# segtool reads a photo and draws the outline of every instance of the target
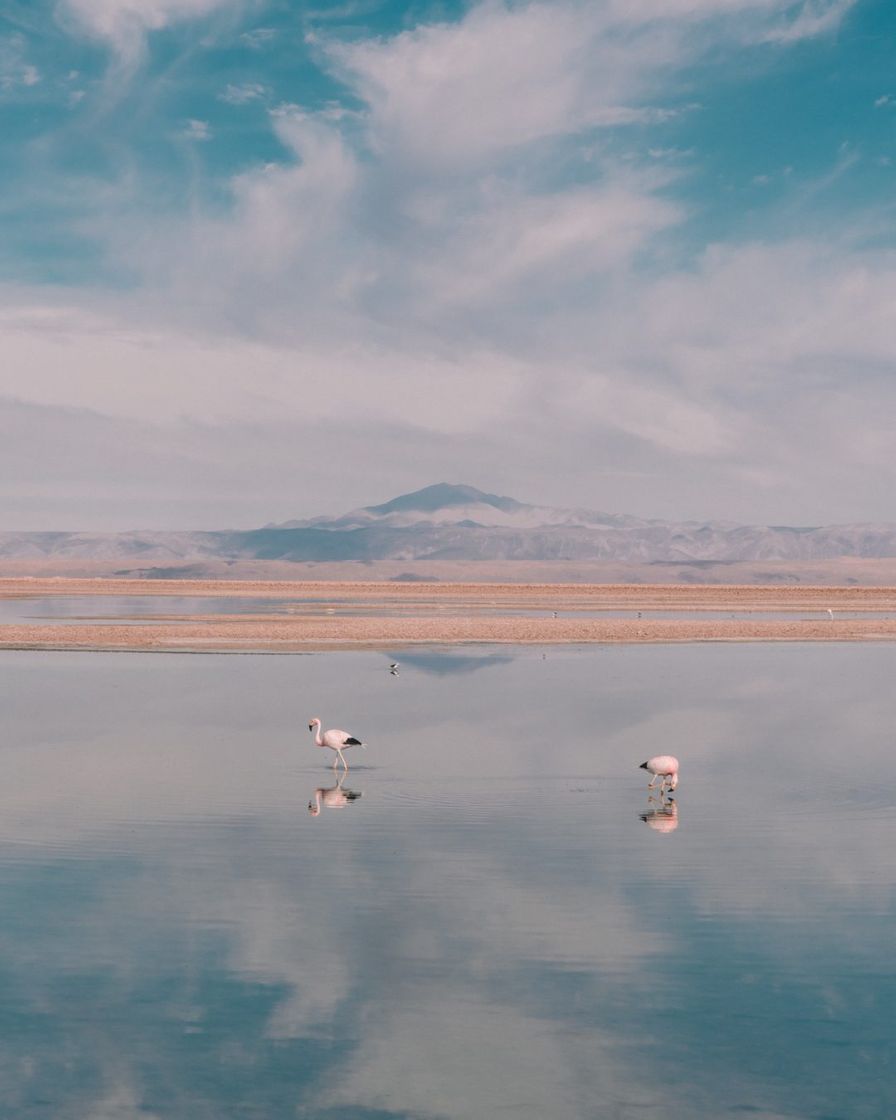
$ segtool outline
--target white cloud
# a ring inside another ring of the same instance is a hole
[[[787,22],[770,29],[761,37],[768,42],[786,44],[828,33],[836,29],[858,0],[805,0],[794,17]]]
[[[39,83],[41,79],[38,69],[26,61],[26,41],[19,33],[4,37],[0,37],[0,93],[14,90],[18,88],[29,88]]]
[[[393,158],[429,166],[443,175],[549,136],[568,135],[590,128],[638,122],[670,112],[669,108],[643,105],[644,98],[658,95],[660,77],[706,48],[713,39],[694,37],[688,24],[700,20],[728,20],[722,39],[759,38],[790,41],[829,31],[843,18],[855,0],[797,4],[792,0],[639,0],[589,4],[571,3],[478,4],[459,23],[424,25],[391,38],[322,46],[369,108],[371,139],[378,151]],[[776,21],[785,16],[792,19],[782,27]]]
[[[483,3],[455,23],[429,25],[381,39],[316,42],[319,59],[348,83],[361,108],[329,107],[314,113],[283,104],[268,115],[287,156],[232,178],[230,210],[151,220],[128,206],[130,182],[104,196],[93,227],[109,261],[137,278],[131,293],[78,299],[10,292],[0,331],[10,373],[5,391],[41,408],[80,406],[97,416],[159,425],[206,424],[220,433],[246,424],[280,442],[285,423],[302,432],[307,463],[322,452],[310,431],[351,430],[360,460],[376,460],[390,477],[463,460],[473,481],[497,463],[519,462],[522,473],[563,476],[571,446],[589,458],[593,473],[654,476],[657,487],[631,511],[655,516],[688,512],[659,496],[678,485],[710,513],[719,493],[748,477],[775,483],[782,498],[839,466],[842,492],[855,487],[856,439],[840,430],[820,453],[810,447],[811,423],[794,428],[780,401],[793,399],[819,425],[831,424],[833,381],[860,378],[868,401],[849,414],[883,473],[891,444],[881,420],[893,402],[882,371],[896,359],[890,326],[896,267],[889,254],[809,242],[713,247],[689,267],[667,253],[665,238],[691,215],[670,197],[675,159],[696,153],[632,143],[624,160],[604,140],[607,128],[656,126],[681,106],[663,103],[677,73],[713,45],[821,34],[849,10],[845,3],[810,7],[785,0],[616,0],[604,4]],[[137,58],[149,31],[226,8],[225,0],[66,0],[66,11],[125,58]],[[269,91],[259,82],[228,85],[219,97],[235,105],[262,101]],[[195,119],[180,134],[198,142],[210,138],[209,123]],[[413,446],[415,463],[395,466],[393,446]],[[577,494],[555,498],[589,504],[589,478],[582,474]],[[258,27],[243,44],[263,47],[275,31]],[[546,421],[552,433],[568,433],[563,446],[544,439]],[[575,177],[552,172],[565,159],[575,164]],[[208,454],[221,466],[226,433]],[[621,490],[617,509],[638,492]],[[832,175],[856,157],[848,150]]]
[[[241,42],[242,42],[251,49],[259,50],[270,44],[276,38],[277,34],[276,29],[267,27],[259,27],[243,33],[240,37]]]
[[[237,6],[241,0],[60,0],[60,10],[74,21],[74,25],[89,35],[107,43],[126,67],[134,65],[142,56],[146,34],[163,29],[177,22],[201,18],[218,9]]]
[[[197,119],[191,119],[187,121],[182,133],[185,139],[197,141],[205,141],[211,139],[211,134],[209,122]]]
[[[603,9],[597,6],[530,4],[516,8],[487,4],[476,7],[457,24],[425,26],[389,39],[330,45],[328,53],[368,106],[372,141],[380,153],[449,171],[548,136],[573,133],[618,113],[625,98],[637,94],[657,48],[643,42],[638,60],[623,45],[596,41],[607,23]]]
[[[574,188],[544,196],[517,193],[505,182],[497,181],[489,185],[470,210],[439,221],[439,247],[413,264],[414,287],[438,308],[487,307],[498,299],[516,298],[534,302],[552,291],[555,299],[565,288],[580,284],[584,277],[625,267],[635,253],[653,235],[675,223],[681,217],[676,207],[649,193],[644,185],[630,179],[600,187]],[[416,211],[425,228],[427,214]],[[431,205],[433,196],[428,191],[426,204]]]
[[[230,104],[241,105],[264,99],[268,92],[267,87],[261,83],[255,82],[239,84],[229,83],[223,92],[219,94],[219,99]]]

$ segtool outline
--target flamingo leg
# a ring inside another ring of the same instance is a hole
[[[337,753],[339,758],[342,762],[346,773],[349,767],[348,766],[344,756],[342,753],[341,749],[337,748]],[[334,767],[335,769],[335,762]]]

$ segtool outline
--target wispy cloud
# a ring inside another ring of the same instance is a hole
[[[840,507],[861,491],[855,432],[864,432],[887,476],[885,418],[895,402],[884,372],[896,358],[890,323],[896,265],[887,248],[858,249],[842,227],[801,236],[801,219],[862,165],[856,148],[839,150],[827,173],[778,171],[784,158],[737,166],[734,179],[753,206],[778,206],[774,234],[757,219],[749,241],[700,226],[706,207],[692,185],[707,161],[698,126],[713,93],[700,88],[703,64],[747,50],[779,59],[791,43],[825,36],[850,13],[848,3],[801,5],[788,0],[644,0],[474,5],[453,20],[415,24],[398,33],[337,35],[318,26],[305,63],[320,79],[313,92],[258,68],[283,39],[281,24],[228,32],[227,64],[219,71],[198,44],[209,23],[236,9],[222,0],[63,0],[69,22],[108,45],[115,59],[137,64],[152,47],[153,32],[178,24],[189,47],[145,84],[130,82],[135,118],[159,124],[151,167],[138,161],[131,129],[91,133],[112,171],[65,183],[70,225],[125,286],[29,291],[10,285],[0,331],[11,366],[7,392],[38,409],[79,409],[122,424],[146,423],[169,449],[179,422],[201,429],[209,477],[227,477],[237,429],[244,448],[272,447],[272,462],[286,472],[290,448],[318,493],[342,504],[326,467],[326,430],[351,431],[349,462],[383,492],[418,469],[437,477],[459,461],[470,464],[469,480],[486,484],[513,462],[524,494],[553,500],[602,504],[589,489],[605,474],[619,481],[613,505],[647,515],[711,512],[722,499],[745,518],[779,505]],[[824,462],[811,442],[834,425],[836,388],[847,379],[864,390],[847,410],[851,424],[825,438]],[[211,165],[226,158],[229,138],[255,128],[224,178]],[[198,56],[208,66],[198,87],[186,82]],[[566,482],[569,455],[589,467]],[[189,172],[166,181],[165,159]],[[399,463],[401,448],[413,448],[413,467]]]
[[[0,93],[7,92],[20,88],[26,89],[40,83],[41,76],[36,66],[27,60],[27,42],[22,34],[13,34],[6,37],[0,37]]]
[[[260,50],[269,45],[276,39],[278,33],[276,29],[268,27],[258,27],[243,33],[240,37],[242,42],[251,49],[256,50]]]
[[[236,6],[241,0],[60,0],[61,10],[85,33],[108,44],[125,68],[133,67],[144,54],[146,35],[180,22],[199,19],[218,9]]]
[[[268,89],[264,84],[257,82],[248,82],[240,84],[229,83],[223,91],[218,95],[220,100],[233,105],[243,105],[255,101],[263,100],[268,94]]]
[[[190,119],[186,123],[182,131],[182,136],[186,139],[196,141],[205,141],[211,139],[211,133],[209,122],[198,119]]]
[[[768,30],[762,37],[767,42],[787,44],[835,31],[848,13],[855,5],[858,0],[806,0],[803,4],[797,6],[796,14],[791,16],[784,22]]]

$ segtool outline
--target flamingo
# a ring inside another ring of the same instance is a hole
[[[360,746],[366,749],[366,745],[357,738],[344,731],[337,729],[332,729],[321,732],[321,720],[315,716],[309,723],[309,730],[314,731],[316,726],[315,744],[320,747],[326,747],[336,752],[337,758],[334,758],[333,769],[336,770],[337,760],[341,760],[346,771],[349,769],[342,750],[351,746]]]
[[[670,779],[669,786],[670,790],[675,790],[678,782],[679,763],[678,759],[670,755],[656,756],[641,764],[640,768],[645,769],[654,776],[649,784],[649,788],[654,788],[657,776],[662,778],[661,791],[665,791],[668,779]]]
[[[321,805],[331,808],[342,808],[361,797],[363,793],[343,788],[343,783],[345,779],[345,772],[339,778],[336,785],[332,787],[318,787],[314,792],[314,796],[308,805],[308,809],[312,816],[318,816],[321,811]]]

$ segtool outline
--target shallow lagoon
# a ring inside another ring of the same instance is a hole
[[[892,1026],[896,982],[891,965],[896,895],[896,797],[892,782],[895,648],[888,645],[705,644],[688,646],[428,650],[283,656],[0,653],[3,730],[0,792],[1,1114],[22,1117],[301,1117],[378,1120],[388,1117],[798,1117],[855,1120],[896,1114]],[[363,795],[338,807],[332,771],[306,729],[312,715],[365,737],[342,788]],[[642,759],[668,751],[683,760],[677,810],[648,802]]]

